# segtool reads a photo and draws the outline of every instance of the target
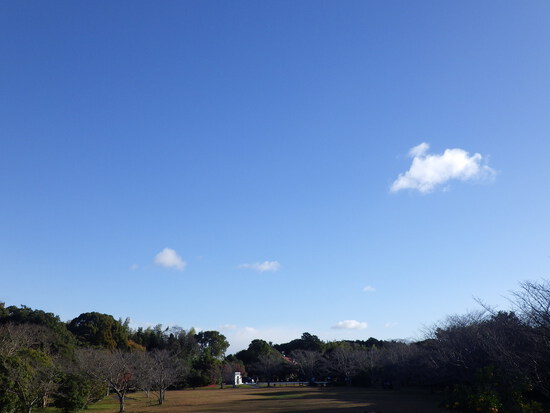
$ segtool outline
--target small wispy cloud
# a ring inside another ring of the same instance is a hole
[[[470,181],[487,181],[493,179],[496,174],[494,170],[487,165],[487,160],[481,154],[477,153],[470,156],[468,152],[459,148],[447,149],[441,154],[428,154],[429,145],[424,142],[410,149],[409,154],[412,159],[412,163],[408,171],[399,175],[397,179],[391,184],[390,192],[397,192],[404,189],[410,189],[417,190],[422,193],[428,193],[433,191],[437,187],[446,183],[451,180]]]
[[[265,262],[246,264],[242,264],[237,267],[239,268],[250,269],[261,272],[269,271],[273,271],[273,272],[277,271],[280,267],[280,263],[277,261],[263,261]]]
[[[170,248],[165,248],[156,255],[154,261],[157,265],[168,268],[173,268],[180,271],[184,270],[187,264],[176,252],[176,251]]]
[[[373,287],[369,285],[368,285],[363,288],[364,293],[365,292],[373,292],[377,290]]]
[[[133,264],[128,268],[132,271],[134,271],[138,269],[140,267],[136,264]]]
[[[354,320],[344,320],[339,322],[331,328],[336,329],[363,329],[367,328],[367,323],[365,322],[361,322]]]
[[[396,322],[386,322],[384,325],[385,328],[390,328],[398,326],[398,323]]]

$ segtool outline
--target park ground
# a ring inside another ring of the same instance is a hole
[[[167,393],[165,403],[160,406],[155,404],[153,394],[148,400],[143,393],[131,394],[126,405],[126,413],[171,413],[190,412],[194,413],[209,412],[239,413],[278,412],[292,413],[297,412],[324,413],[334,412],[355,413],[375,412],[386,413],[440,413],[445,411],[438,407],[440,399],[423,391],[401,390],[380,390],[360,388],[314,387],[279,387],[263,388],[242,387],[219,389],[214,388],[191,390],[171,391]],[[114,413],[118,412],[118,401],[114,398],[108,398],[90,407],[88,411],[95,412]]]

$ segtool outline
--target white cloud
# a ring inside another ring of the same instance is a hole
[[[237,328],[225,331],[223,332],[230,344],[227,354],[233,353],[247,348],[251,341],[255,339],[261,339],[268,342],[279,343],[283,343],[288,342],[299,337],[303,331],[289,326],[266,326],[257,328],[248,326],[242,327],[237,327]]]
[[[365,322],[361,322],[354,320],[344,320],[339,322],[331,328],[336,329],[363,329],[367,328],[367,323]]]
[[[173,268],[183,272],[187,264],[176,252],[176,251],[170,248],[165,248],[156,255],[154,261],[157,265],[169,268]]]
[[[399,325],[397,322],[386,322],[384,325],[385,328],[390,328],[395,327]]]
[[[376,289],[373,287],[369,285],[368,285],[363,288],[364,293],[365,292],[374,292]]]
[[[132,264],[129,268],[130,270],[134,271],[138,269],[140,267],[136,264]]]
[[[451,180],[469,181],[476,180],[480,181],[493,179],[496,172],[486,164],[486,159],[481,154],[477,153],[470,156],[465,150],[457,148],[451,149],[447,149],[441,154],[428,154],[429,145],[426,143],[422,143],[410,149],[409,156],[413,158],[412,163],[408,171],[399,175],[397,179],[391,185],[390,192],[396,192],[405,189],[415,189],[422,193],[428,193],[434,190],[438,186],[446,183]]]
[[[429,148],[429,144],[428,144],[424,142],[414,147],[409,150],[409,156],[413,158],[421,156],[426,153]]]
[[[271,271],[277,271],[280,267],[280,265],[278,261],[265,261],[261,263],[243,264],[239,265],[239,269],[240,268],[252,269],[260,272]]]

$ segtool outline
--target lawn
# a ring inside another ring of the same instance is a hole
[[[126,413],[169,413],[190,412],[194,413],[207,412],[242,413],[273,412],[284,412],[289,413],[300,412],[323,413],[336,412],[363,413],[373,411],[383,413],[440,413],[445,411],[437,407],[439,400],[422,391],[392,390],[375,390],[362,388],[279,387],[275,388],[244,388],[206,389],[171,391],[167,393],[164,405],[160,406],[154,404],[155,398],[147,399],[143,393],[131,394],[126,405]],[[118,409],[115,400],[108,398],[88,409],[95,412],[116,413]]]

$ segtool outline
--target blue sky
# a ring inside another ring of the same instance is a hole
[[[0,301],[52,311],[66,321],[90,310],[131,318],[133,326],[161,324],[219,330],[228,337],[235,352],[257,337],[281,344],[307,331],[324,339],[421,338],[423,328],[449,315],[477,308],[473,296],[507,309],[506,296],[521,280],[547,278],[550,270],[550,24],[550,2],[320,1],[13,2],[0,1]]]

